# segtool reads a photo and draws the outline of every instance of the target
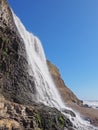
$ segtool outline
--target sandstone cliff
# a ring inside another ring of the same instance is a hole
[[[60,93],[62,98],[66,104],[69,103],[74,103],[80,105],[82,105],[82,101],[78,99],[74,93],[67,87],[62,79],[61,75],[60,75],[59,71],[56,66],[55,66],[49,61],[47,61],[48,67],[51,74],[58,89]]]

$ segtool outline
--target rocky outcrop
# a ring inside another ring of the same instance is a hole
[[[82,101],[78,99],[74,93],[67,87],[62,79],[60,74],[59,71],[56,66],[51,63],[51,62],[47,60],[48,67],[51,74],[58,89],[60,93],[62,98],[66,104],[68,103],[72,103],[70,102],[75,103],[79,105],[82,105]]]
[[[67,130],[74,130],[70,127],[72,127],[72,124],[69,119],[68,119],[60,113],[57,109],[44,106],[45,105],[37,104],[33,104],[33,106],[28,105],[21,105],[11,102],[7,101],[3,99],[3,100],[0,101],[0,130],[64,130],[64,127]]]

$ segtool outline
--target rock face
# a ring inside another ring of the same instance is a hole
[[[7,0],[0,0],[0,93],[2,93],[4,97],[12,101],[16,101],[15,102],[27,104],[32,102],[33,99],[32,98],[31,93],[33,93],[35,92],[33,79],[28,74],[28,64],[26,58],[26,54],[24,44],[20,36],[14,23],[11,11],[6,1]],[[31,86],[32,84],[32,88]],[[28,91],[28,95],[27,93]]]
[[[42,104],[38,104],[34,103],[32,96],[32,94],[36,93],[35,83],[33,77],[29,76],[28,71],[28,64],[26,55],[25,48],[23,41],[20,36],[14,22],[13,18],[9,5],[8,5],[6,0],[0,0],[0,130],[73,130],[72,125],[72,124],[68,118],[66,117],[59,111],[55,108],[51,108],[46,106]],[[78,106],[82,106],[82,101],[79,100],[66,86],[61,78],[61,77],[57,68],[48,61],[47,62],[48,66],[55,83],[56,84],[65,103],[71,103],[78,104]],[[68,110],[64,110],[65,113],[69,114],[73,117],[77,116],[72,112]]]
[[[59,71],[56,66],[55,66],[49,61],[47,61],[48,67],[51,74],[58,89],[61,95],[61,96],[65,103],[75,103],[79,105],[82,105],[82,101],[78,99],[74,93],[67,87],[62,79],[60,74]]]
[[[0,101],[0,130],[64,130],[64,127],[69,130],[69,129],[72,130],[71,125],[72,127],[72,123],[68,120],[70,119],[65,118],[57,109],[44,106],[44,105],[33,104],[33,106],[20,105],[12,102],[6,101],[3,99],[4,100]]]

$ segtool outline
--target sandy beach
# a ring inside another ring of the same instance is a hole
[[[68,103],[67,106],[68,106],[80,114],[81,117],[86,120],[90,121],[90,123],[96,126],[98,126],[98,110],[96,109],[86,107],[77,105],[77,104],[72,103]]]

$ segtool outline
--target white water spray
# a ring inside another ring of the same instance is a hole
[[[34,77],[35,85],[37,92],[34,96],[35,96],[36,100],[37,101],[46,104],[44,105],[49,105],[49,106],[58,108],[60,110],[61,107],[64,107],[64,104],[61,99],[60,95],[59,95],[57,90],[49,73],[44,52],[42,47],[41,44],[40,40],[32,34],[27,31],[26,30],[22,23],[20,21],[15,15],[14,17],[15,23],[22,38],[24,42],[26,50],[28,63],[29,65],[28,69],[29,73],[29,75],[33,76]]]
[[[32,34],[27,31],[17,16],[13,13],[13,17],[17,28],[24,42],[27,55],[28,64],[28,69],[29,75],[30,75],[34,78],[36,90],[36,94],[32,94],[32,98],[33,100],[35,97],[35,101],[43,103],[46,105],[53,107],[55,107],[59,110],[66,109],[70,109],[68,108],[67,108],[62,100],[58,91],[52,79],[48,69],[45,56],[40,40]],[[74,121],[70,115],[66,115],[73,123],[75,127],[75,129],[80,130],[98,130],[98,129],[90,125],[91,124],[83,120],[76,114],[76,118],[75,116]],[[73,111],[72,108],[71,111]]]

